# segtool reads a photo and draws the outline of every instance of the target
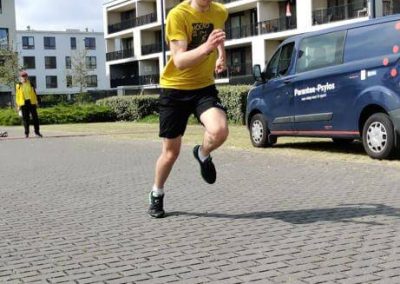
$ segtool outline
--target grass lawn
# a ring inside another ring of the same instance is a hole
[[[248,131],[246,127],[241,125],[230,125],[230,136],[222,148],[237,149],[255,152],[268,156],[269,155],[289,155],[295,157],[313,158],[327,160],[335,160],[367,163],[386,164],[400,167],[400,162],[398,159],[393,161],[379,161],[369,158],[364,151],[362,144],[357,141],[347,146],[336,145],[331,139],[315,138],[304,138],[282,137],[278,138],[278,143],[271,148],[254,148],[251,144]],[[106,135],[110,138],[120,140],[143,140],[160,142],[158,135],[158,124],[154,122],[154,119],[149,119],[150,122],[126,122],[104,123],[78,124],[52,125],[42,125],[42,131],[45,135],[60,134],[69,134],[73,135],[84,134],[97,134]],[[201,142],[203,133],[203,129],[201,125],[195,124],[193,120],[188,126],[183,141],[185,145],[193,145]]]

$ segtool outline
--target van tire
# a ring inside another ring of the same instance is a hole
[[[250,133],[250,138],[253,146],[256,147],[266,147],[271,146],[276,143],[277,140],[276,136],[274,136],[270,135],[270,130],[269,130],[267,122],[265,118],[262,114],[255,114],[251,119],[249,127]]]
[[[364,148],[367,153],[371,158],[378,159],[386,159],[390,158],[394,151],[395,146],[394,127],[392,122],[387,114],[383,113],[375,113],[367,119],[364,125],[362,139]]]

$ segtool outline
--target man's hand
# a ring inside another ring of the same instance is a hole
[[[219,29],[216,29],[212,31],[207,40],[204,44],[205,45],[206,53],[209,54],[221,44],[223,44],[225,40],[225,33],[223,30]]]
[[[219,74],[225,71],[226,69],[226,62],[224,57],[218,57],[217,61],[216,62],[215,72],[218,74]]]

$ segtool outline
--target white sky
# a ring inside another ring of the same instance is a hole
[[[35,30],[47,30],[64,31],[67,29],[79,29],[83,32],[87,27],[90,31],[103,32],[102,5],[105,0],[15,0],[16,10],[16,22],[18,30],[25,30],[28,25]]]

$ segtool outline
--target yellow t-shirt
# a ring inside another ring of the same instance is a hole
[[[31,98],[31,94],[30,96],[31,90],[32,88],[30,83],[26,82],[23,82],[21,87],[23,95],[25,100],[30,100]]]
[[[178,40],[187,41],[188,45],[188,50],[194,49],[206,42],[210,33],[215,29],[223,29],[228,13],[225,7],[219,3],[211,2],[210,9],[205,12],[200,12],[193,8],[188,1],[184,1],[171,10],[168,15],[166,22],[166,39],[168,43],[174,40]],[[211,53],[202,61],[195,66],[181,70],[176,67],[171,57],[167,63],[160,77],[160,84],[162,88],[169,88],[185,90],[190,90],[202,88],[214,84],[214,70],[218,53],[216,49]]]

